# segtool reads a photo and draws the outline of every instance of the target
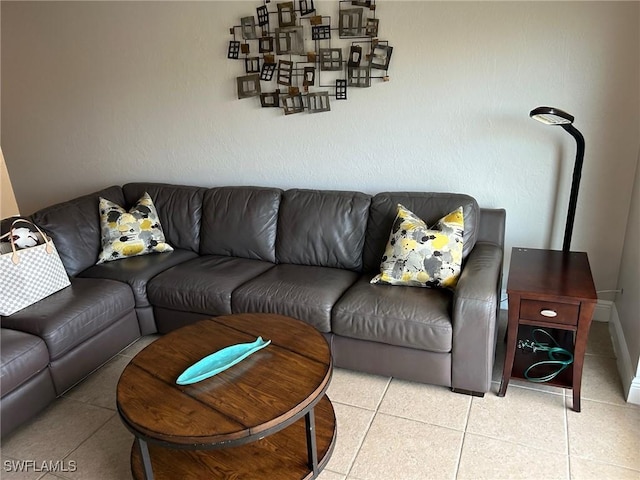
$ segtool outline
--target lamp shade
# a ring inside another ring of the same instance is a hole
[[[549,125],[555,125],[572,124],[574,120],[573,116],[561,110],[554,107],[546,107],[538,107],[530,112],[530,117],[543,123]]]

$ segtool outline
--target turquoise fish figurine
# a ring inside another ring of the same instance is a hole
[[[254,342],[233,345],[226,347],[203,358],[188,368],[180,375],[176,381],[177,385],[186,385],[198,382],[213,376],[233,366],[254,353],[270,344],[270,340],[265,341],[259,336]]]

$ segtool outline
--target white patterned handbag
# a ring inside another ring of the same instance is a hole
[[[10,247],[1,250],[0,259],[0,315],[8,316],[70,285],[69,278],[51,238],[47,237],[36,225],[29,221],[22,219],[17,219],[12,224],[8,234]],[[19,222],[27,223],[36,228],[43,239],[43,243],[33,246],[20,249],[16,246],[12,233],[14,225]]]

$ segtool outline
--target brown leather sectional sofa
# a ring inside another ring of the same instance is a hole
[[[443,386],[466,393],[483,394],[489,390],[495,350],[504,243],[505,210],[480,208],[472,197],[460,194],[391,192],[372,195],[357,192],[243,187],[208,188],[148,183],[133,183],[115,186],[40,210],[29,217],[52,237],[71,279],[71,286],[10,316],[1,318],[1,434],[6,435],[140,336],[155,332],[163,333],[203,318],[241,312],[272,312],[292,316],[315,326],[330,342],[335,366]],[[401,286],[371,285],[368,281],[377,273],[399,202],[431,224],[462,204],[465,222],[463,270],[455,291]],[[148,191],[158,211],[167,241],[175,251],[135,257],[95,265],[101,247],[98,202],[100,196],[128,208]]]

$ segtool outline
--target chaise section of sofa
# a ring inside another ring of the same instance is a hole
[[[1,436],[5,436],[23,423],[37,414],[56,398],[56,393],[48,366],[49,362],[49,355],[44,341],[35,335],[2,327],[0,331],[0,381],[2,392],[0,417]]]
[[[127,284],[105,279],[95,279],[73,278],[70,286],[8,317],[3,317],[0,321],[3,328],[8,328],[36,335],[44,341],[49,355],[49,367],[57,395],[61,394],[140,336],[140,332],[134,309],[133,293]]]
[[[134,308],[134,296],[131,288],[125,283],[102,278],[97,279],[79,278],[78,274],[95,263],[100,247],[100,234],[97,204],[99,196],[105,196],[116,201],[123,201],[120,187],[111,187],[101,191],[48,207],[30,216],[53,240],[71,280],[71,285],[9,316],[0,317],[2,344],[1,412],[3,436],[34,415],[59,395],[84,378],[140,336],[140,328]],[[2,228],[6,230],[9,224],[3,221]]]

